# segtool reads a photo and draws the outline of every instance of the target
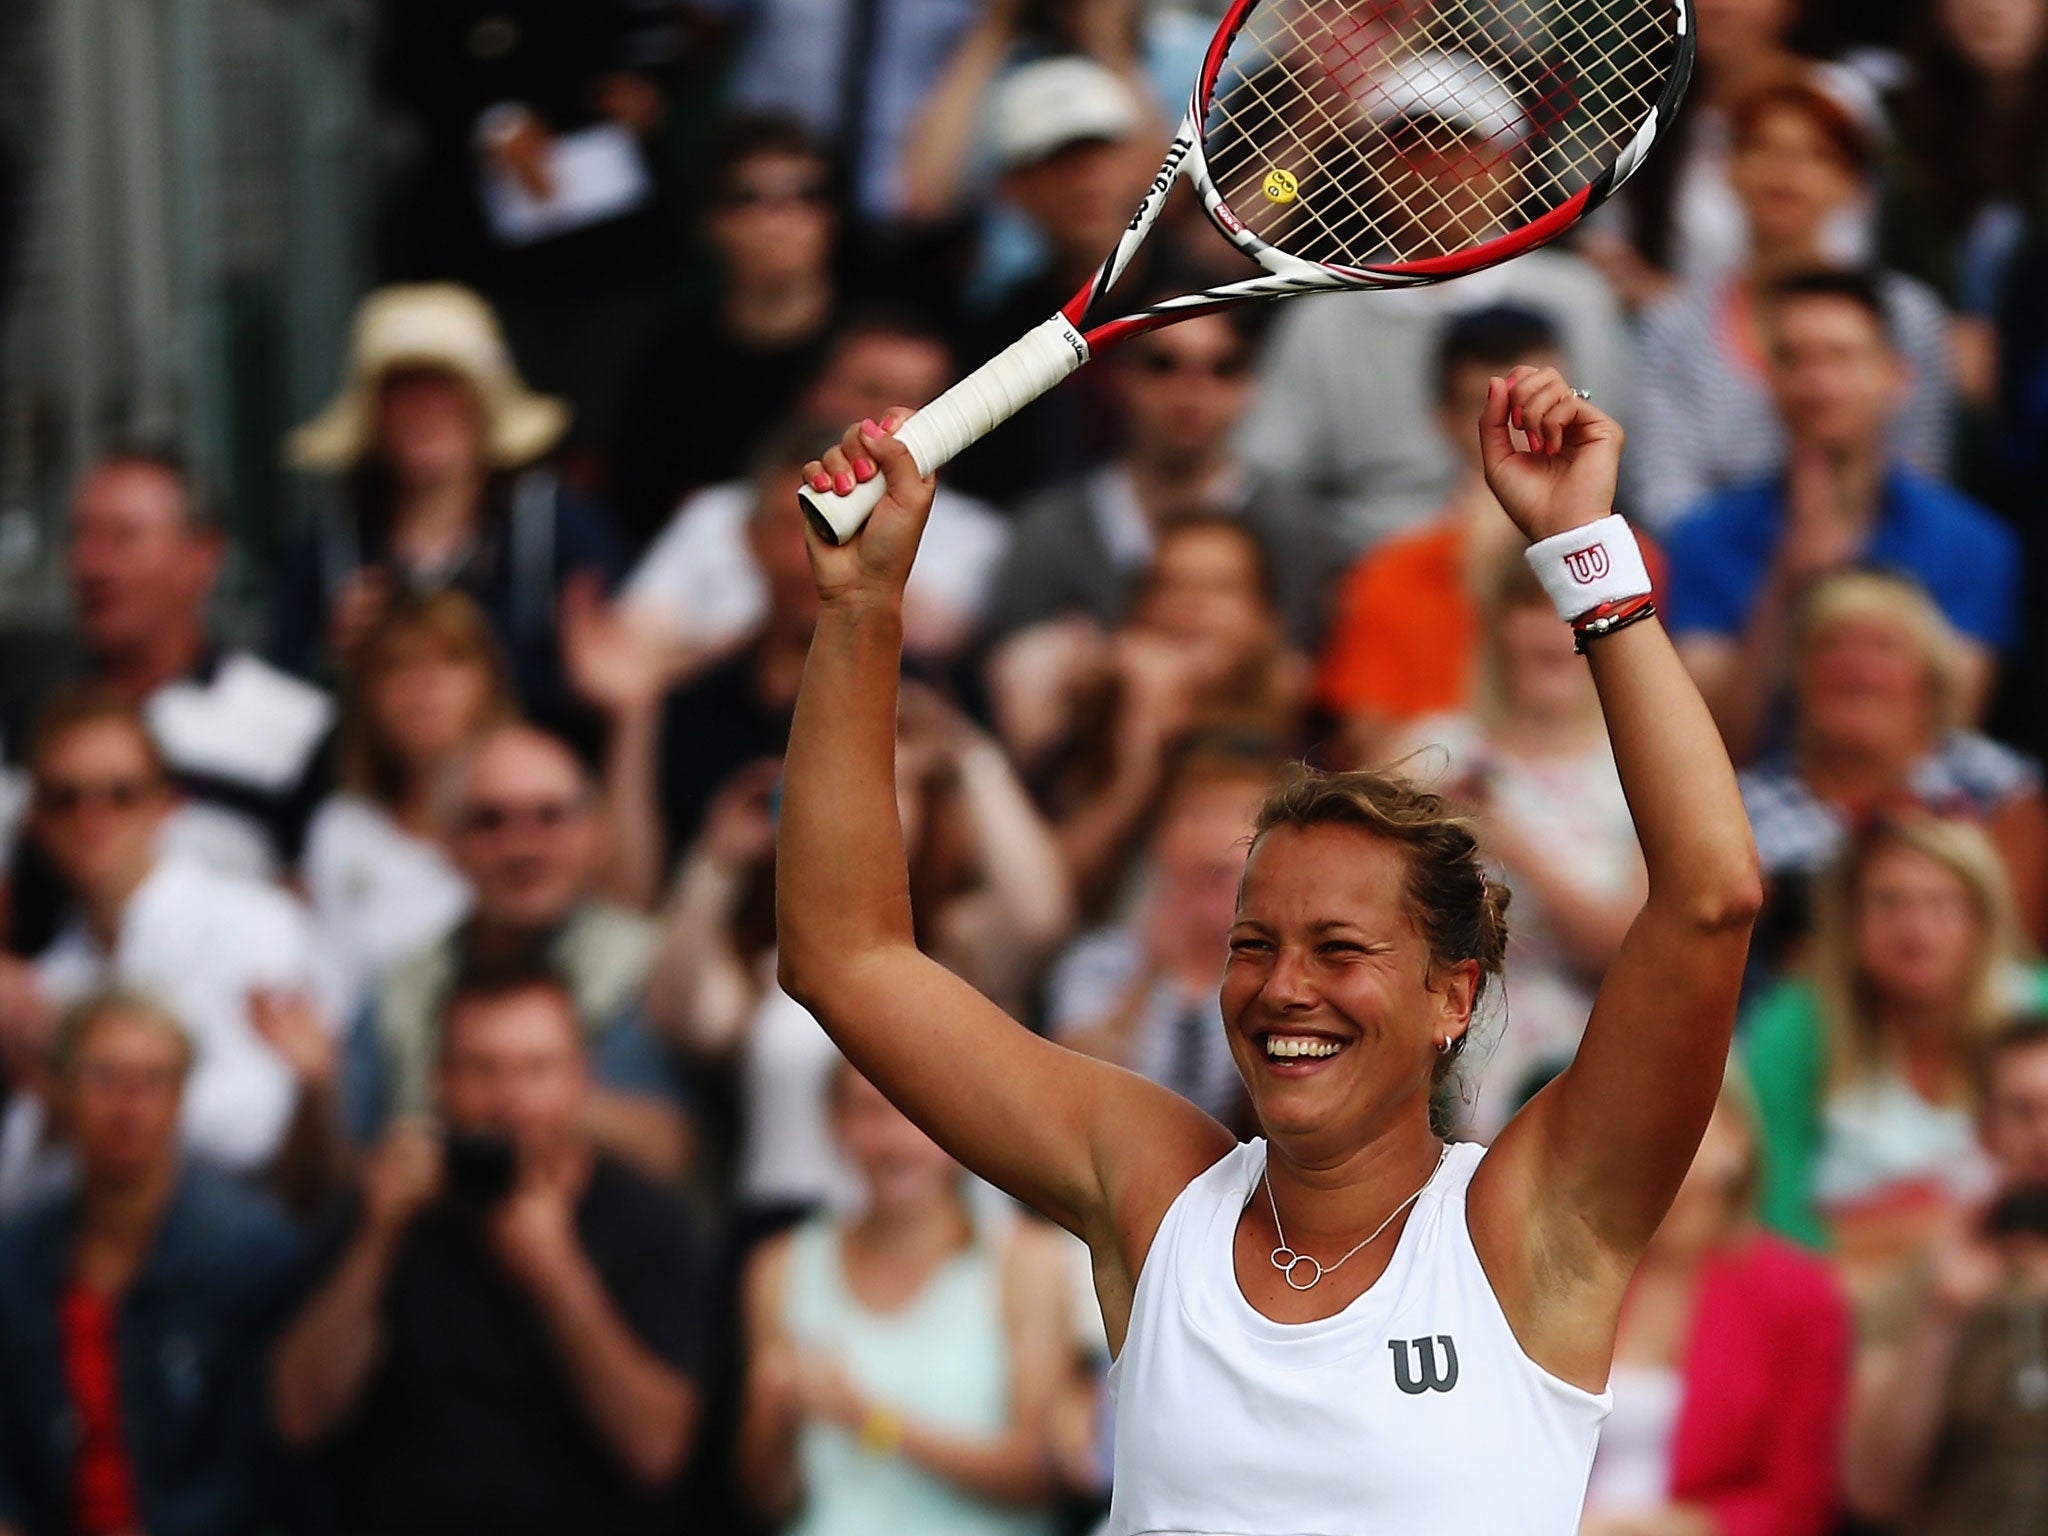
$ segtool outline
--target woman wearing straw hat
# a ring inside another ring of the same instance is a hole
[[[287,458],[294,467],[339,477],[340,494],[285,555],[274,640],[279,661],[304,673],[345,657],[395,592],[460,587],[480,603],[508,650],[516,693],[529,711],[544,719],[561,715],[570,700],[557,643],[558,603],[588,609],[597,584],[609,587],[623,570],[624,551],[606,516],[568,491],[538,461],[560,441],[570,418],[564,402],[531,392],[519,377],[492,309],[471,290],[451,283],[386,287],[367,296],[355,316],[347,375],[334,401],[288,438]]]

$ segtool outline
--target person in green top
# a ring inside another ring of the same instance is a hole
[[[1763,1219],[1778,1232],[1814,1247],[1836,1246],[1852,1279],[1878,1280],[1911,1255],[1954,1203],[1981,1196],[1988,1179],[1974,1129],[1973,1085],[1978,1052],[1998,1023],[2015,1014],[2048,1009],[2048,968],[2024,963],[2004,869],[1988,838],[1977,825],[1915,810],[1876,820],[1853,841],[1820,893],[1812,955],[1802,977],[1786,981],[1760,999],[1745,1021],[1741,1048],[1762,1109],[1764,1139]]]

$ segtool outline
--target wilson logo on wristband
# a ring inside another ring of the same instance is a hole
[[[1590,585],[1605,578],[1611,570],[1611,563],[1605,543],[1601,543],[1577,550],[1565,552],[1562,558],[1574,582],[1581,586]]]

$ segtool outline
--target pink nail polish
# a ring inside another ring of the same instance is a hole
[[[848,473],[840,473],[835,476],[835,488],[838,494],[845,495],[850,493],[854,487],[854,480],[852,475]]]
[[[853,468],[856,478],[864,481],[872,477],[876,471],[876,465],[870,460],[864,458],[854,461]]]
[[[871,437],[877,437],[883,435],[882,428],[873,419],[863,419],[862,425],[864,435]]]
[[[831,479],[826,473],[820,472],[812,477],[812,489],[822,492],[830,491],[832,487]]]

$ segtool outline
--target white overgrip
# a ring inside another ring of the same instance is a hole
[[[1080,367],[1090,356],[1086,341],[1061,313],[1054,315],[937,397],[900,429],[896,436],[909,449],[920,474],[929,475]],[[818,534],[836,545],[854,538],[885,491],[880,475],[843,495],[802,487],[798,497]]]

